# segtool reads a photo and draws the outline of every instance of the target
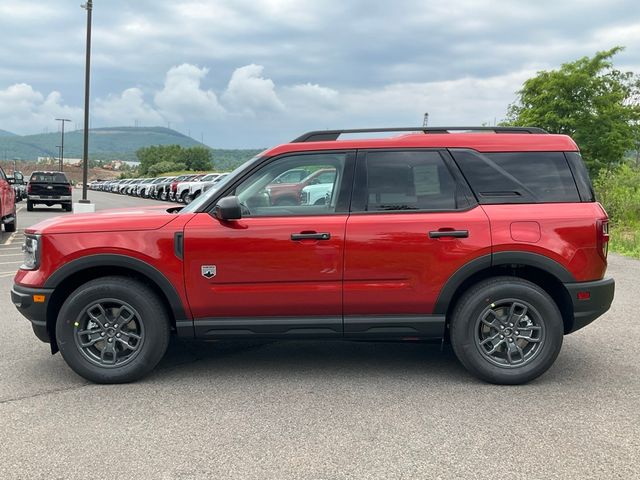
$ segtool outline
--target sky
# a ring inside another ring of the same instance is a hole
[[[425,0],[364,1],[360,0],[94,0],[90,118],[92,128],[115,126],[168,126],[216,148],[259,148],[289,141],[306,131],[339,128],[421,126],[424,112],[428,112],[430,126],[492,124],[503,119],[522,82],[539,71],[558,68],[561,64],[621,44],[627,50],[615,57],[616,68],[640,73],[640,7],[632,0],[535,1],[455,0],[440,2]],[[0,129],[22,134],[58,131],[57,116],[72,119],[71,129],[82,127],[83,115],[86,11],[80,8],[81,0],[0,0]]]

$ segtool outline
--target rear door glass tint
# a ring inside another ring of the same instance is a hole
[[[65,175],[61,173],[33,173],[30,179],[31,182],[42,183],[69,183],[69,182]]]

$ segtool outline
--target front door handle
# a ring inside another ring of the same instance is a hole
[[[331,237],[330,233],[305,232],[303,233],[295,233],[291,234],[291,241],[314,240],[329,240]]]
[[[442,229],[435,231],[429,231],[429,237],[437,239],[438,238],[452,237],[453,238],[468,238],[469,234],[468,230],[453,230]]]

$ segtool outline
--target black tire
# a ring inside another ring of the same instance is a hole
[[[31,212],[32,210],[33,212],[33,205],[34,205],[32,201],[27,200],[27,211]]]
[[[72,204],[63,204],[62,206],[63,210],[67,212],[71,212],[72,210]]]
[[[95,383],[125,383],[134,381],[148,374],[159,362],[167,349],[170,333],[169,319],[160,299],[150,288],[139,282],[126,277],[103,277],[86,283],[73,292],[67,299],[60,310],[56,327],[56,334],[58,346],[65,361],[77,374]],[[119,320],[116,314],[119,305],[126,305],[126,314],[131,316],[127,322]],[[121,349],[117,354],[111,355],[113,363],[106,361],[107,344],[112,349]],[[101,324],[96,318],[96,311],[106,312]],[[135,349],[122,347],[125,343],[134,345]],[[89,344],[93,342],[91,346],[83,348],[81,342]],[[113,341],[109,344],[105,343],[104,337]],[[90,317],[87,310],[96,308],[90,312],[95,316]],[[120,365],[118,363],[118,355],[122,353]],[[92,334],[81,334],[88,331]]]
[[[4,224],[4,229],[6,233],[12,233],[16,231],[17,227],[17,215],[14,211],[14,219],[12,222]]]
[[[460,298],[453,312],[450,327],[450,338],[456,356],[467,370],[477,377],[490,383],[515,385],[531,381],[549,369],[559,354],[563,340],[564,328],[561,313],[552,298],[540,287],[526,280],[515,277],[495,277],[481,282],[472,287]]]

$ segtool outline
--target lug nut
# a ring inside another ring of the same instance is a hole
[[[519,331],[516,330],[514,333],[516,334],[514,335],[519,335]]]
[[[120,332],[119,334],[118,332],[116,335],[117,338],[120,338],[121,336]]]
[[[502,330],[504,330],[505,327],[503,326],[505,325],[501,325],[500,328]]]
[[[103,332],[101,332],[100,336],[104,337],[105,335],[105,333]]]
[[[509,338],[508,340],[509,342],[513,342],[513,338]]]
[[[500,339],[504,339],[504,335],[500,335]]]
[[[114,324],[113,328],[118,328],[118,324]]]
[[[109,326],[109,324],[107,323],[105,323],[105,328],[108,328]]]
[[[513,323],[509,323],[509,326],[512,327],[515,325]]]
[[[113,341],[112,337],[111,339],[110,337],[108,340],[109,343],[112,343]]]

